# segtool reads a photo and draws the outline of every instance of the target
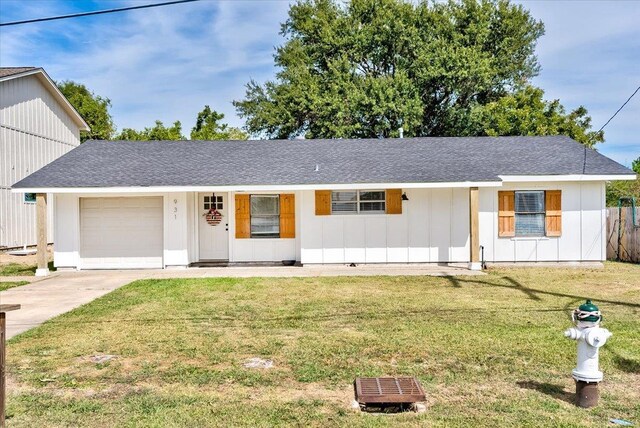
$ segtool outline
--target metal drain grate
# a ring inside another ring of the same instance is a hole
[[[363,405],[372,404],[407,404],[425,401],[426,397],[423,388],[415,377],[382,377],[378,378],[356,378],[354,382],[355,398],[357,402]]]

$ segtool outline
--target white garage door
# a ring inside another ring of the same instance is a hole
[[[80,202],[81,218],[81,244],[80,249],[81,269],[148,268],[162,268],[163,238],[163,197],[129,197],[113,198],[81,198]]]

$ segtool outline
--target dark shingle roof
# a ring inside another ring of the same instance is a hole
[[[634,174],[623,166],[567,137],[551,136],[547,137],[500,137],[376,139],[225,141],[89,141],[15,184],[13,188],[179,186],[266,185],[453,182],[476,181],[499,181],[498,175],[562,175],[566,174],[613,175]]]
[[[0,78],[6,77],[11,75],[18,74],[29,71],[33,70],[37,67],[0,67]]]

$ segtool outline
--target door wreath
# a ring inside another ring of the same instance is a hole
[[[204,214],[206,222],[210,225],[212,226],[216,226],[220,223],[223,216],[217,209],[213,208],[211,208],[208,212]]]

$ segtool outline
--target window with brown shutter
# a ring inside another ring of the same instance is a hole
[[[235,235],[238,239],[250,238],[250,195],[246,194],[235,194],[235,228],[236,232]]]
[[[562,230],[561,194],[561,190],[549,190],[545,192],[545,212],[546,234],[548,236],[561,236]]]
[[[498,237],[510,237],[515,236],[515,191],[498,191]]]
[[[402,189],[387,189],[386,192],[386,214],[402,214]]]
[[[530,237],[542,236],[557,237],[562,235],[562,207],[561,203],[562,195],[561,190],[528,190],[524,191],[498,191],[498,217],[499,225],[498,236],[503,237],[511,237],[515,236]]]
[[[280,194],[280,238],[295,238],[295,194]]]
[[[332,192],[329,190],[315,190],[315,211],[316,215],[331,215],[331,196]]]

